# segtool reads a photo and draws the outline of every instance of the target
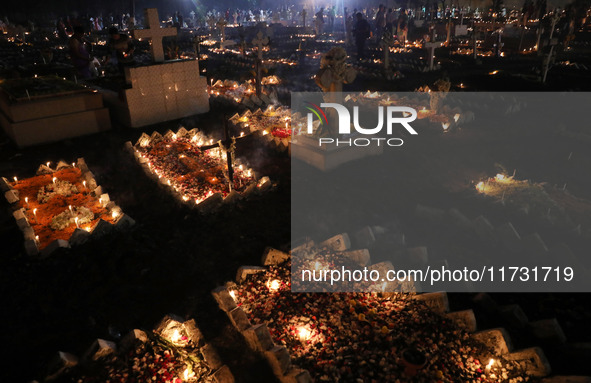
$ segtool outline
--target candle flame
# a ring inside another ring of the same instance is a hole
[[[458,122],[459,119],[461,115],[458,113],[459,114],[455,114],[454,117],[454,121],[457,122]]]
[[[14,178],[15,183],[18,183],[18,180],[16,176]]]
[[[476,185],[476,189],[480,192],[484,192],[485,186],[484,182],[482,181],[481,181]]]
[[[56,183],[57,179],[57,177],[53,177],[53,179],[52,180],[54,184]]]
[[[236,297],[236,292],[234,290],[230,290],[229,293],[229,294],[235,301]]]
[[[310,339],[312,334],[311,330],[305,326],[300,326],[298,329],[298,335],[301,341],[306,341]]]
[[[280,284],[279,280],[270,280],[267,282],[267,286],[270,291],[276,291],[280,288]]]
[[[495,361],[492,357],[489,361],[489,362],[486,367],[487,370],[490,370],[495,363]]]
[[[170,339],[171,342],[176,343],[180,341],[181,340],[181,336],[180,332],[176,329],[175,329],[173,334],[172,335]]]

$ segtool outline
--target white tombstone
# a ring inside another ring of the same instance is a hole
[[[435,49],[440,47],[442,43],[438,42],[429,42],[425,44],[425,45],[428,50],[429,58],[429,69],[430,71],[434,69],[434,60],[435,56],[434,53]]]

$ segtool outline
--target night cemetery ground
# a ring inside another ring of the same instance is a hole
[[[308,232],[299,233],[318,242],[348,232],[354,249],[369,247],[372,264],[395,261],[392,255],[427,254],[442,259],[451,251],[466,256],[494,256],[505,249],[478,236],[470,226],[485,219],[495,229],[509,224],[525,239],[536,233],[550,251],[568,251],[588,269],[587,254],[591,239],[591,180],[586,176],[591,165],[590,137],[583,127],[538,129],[534,126],[479,126],[476,121],[446,132],[438,126],[400,148],[390,148],[383,155],[349,163],[327,174],[314,170],[309,178],[292,177],[290,155],[258,133],[239,140],[234,155],[258,175],[268,176],[273,185],[267,190],[207,212],[188,207],[151,177],[125,149],[125,142],[137,143],[145,133],[198,129],[215,141],[223,139],[225,121],[248,110],[244,104],[212,97],[209,113],[132,130],[114,123],[113,130],[19,150],[4,134],[0,138],[0,175],[12,180],[33,177],[40,164],[72,163],[83,157],[102,189],[136,224],[70,248],[61,248],[44,258],[28,256],[10,207],[4,200],[0,220],[0,296],[4,349],[0,382],[43,381],[58,350],[81,356],[97,338],[116,343],[128,353],[84,363],[67,371],[56,381],[106,381],[107,377],[143,381],[155,375],[162,381],[212,381],[216,367],[227,366],[237,382],[272,382],[289,371],[286,360],[308,371],[316,381],[433,381],[536,381],[544,375],[542,362],[524,366],[514,351],[540,347],[555,375],[591,375],[589,364],[591,339],[587,324],[591,318],[590,294],[555,293],[523,294],[448,294],[429,297],[430,306],[407,295],[390,297],[375,294],[298,296],[289,292],[289,260],[266,264],[265,269],[234,283],[241,265],[263,266],[262,257],[270,247],[287,254],[291,238],[291,185],[297,181],[313,189],[329,180],[336,190],[347,185],[347,173],[369,166],[377,169],[384,162],[397,164],[395,171],[378,174],[400,182],[372,185],[372,196],[343,201],[355,214],[353,226],[347,209],[322,213]],[[530,77],[539,60],[532,56],[509,58],[482,57],[478,65],[468,57],[455,57],[443,48],[437,58],[443,69],[424,73],[416,68],[425,52],[419,49],[398,55],[401,75],[385,82],[380,67],[371,62],[358,64],[358,78],[345,89],[356,92],[413,91],[448,75],[453,91],[554,91],[589,90],[589,74],[557,65],[544,86]],[[282,83],[266,88],[276,101],[289,105],[289,91],[318,90],[312,77],[319,67],[319,55],[334,44],[305,40],[306,58],[290,57],[299,44],[293,39],[277,39],[268,54],[270,61],[283,57],[298,65],[269,61],[266,76],[276,75]],[[217,53],[203,45],[201,65],[210,80],[252,81],[252,61],[230,52]],[[182,325],[181,335],[152,332],[167,314],[177,314],[179,321],[194,320],[202,335],[198,343]],[[413,375],[401,359],[405,349],[419,343],[431,358]],[[256,326],[267,322],[275,353],[254,352],[267,334],[263,325],[253,341],[243,321]],[[471,309],[478,331],[504,335],[491,342],[485,335],[473,336],[474,328],[459,326],[453,318]],[[126,348],[123,339],[132,329],[144,330],[147,340]],[[523,215],[522,191],[535,190],[539,203]],[[190,352],[210,346],[219,354],[220,365]],[[511,189],[497,191],[497,173],[511,179]],[[211,291],[222,286],[235,297],[223,301]],[[552,210],[540,218],[537,210],[550,205],[559,207],[560,215]],[[342,250],[328,247],[326,257],[341,257]],[[371,230],[373,240],[363,244],[365,228]],[[230,133],[238,137],[243,130],[230,123]],[[238,303],[246,317],[232,316]],[[460,217],[461,224],[451,226],[449,216]],[[391,209],[382,211],[379,200],[387,200]],[[179,44],[192,50],[188,35]],[[487,347],[498,347],[500,356]],[[293,36],[295,31],[278,31]],[[274,356],[280,363],[268,363]]]

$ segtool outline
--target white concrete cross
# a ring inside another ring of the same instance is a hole
[[[164,54],[162,38],[168,36],[176,36],[177,32],[176,28],[160,28],[160,22],[157,9],[155,8],[147,8],[145,11],[145,20],[147,20],[147,24],[144,29],[137,29],[132,32],[135,39],[150,39],[151,54],[154,62],[164,62]]]
[[[216,24],[216,25],[220,32],[221,40],[223,42],[225,42],[225,30],[227,23],[225,19],[221,17],[220,17],[219,21]]]
[[[389,48],[394,44],[395,40],[391,33],[387,31],[383,34],[383,35],[378,45],[382,50],[384,55],[383,61],[384,69],[388,70],[390,66],[389,61],[389,52],[390,54]]]
[[[263,32],[259,30],[255,39],[252,40],[252,43],[257,46],[258,50],[258,59],[262,61],[262,51],[263,45],[264,45],[268,44],[269,40],[270,39],[266,36],[263,37]]]
[[[434,60],[435,56],[434,53],[435,49],[441,47],[441,43],[439,42],[429,42],[425,44],[425,45],[428,50],[429,54],[429,70],[432,71],[434,66]]]

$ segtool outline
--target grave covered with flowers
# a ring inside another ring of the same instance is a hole
[[[281,106],[278,107],[270,106],[264,110],[258,109],[253,113],[248,110],[241,115],[236,114],[229,119],[232,123],[245,131],[259,134],[262,137],[268,142],[280,150],[287,150],[291,144],[292,129],[291,124],[292,117],[290,108]]]
[[[35,176],[23,179],[14,176],[12,182],[2,177],[0,185],[6,199],[14,207],[13,215],[24,236],[26,252],[30,255],[36,255],[41,251],[43,255],[48,255],[59,247],[67,247],[84,242],[92,235],[99,236],[112,228],[133,225],[134,221],[122,212],[121,208],[115,204],[97,183],[84,161],[81,157],[76,163],[68,164],[60,162],[53,169],[50,162],[39,167]]]
[[[232,137],[225,140],[215,141],[202,133],[195,130],[188,131],[181,127],[176,134],[169,130],[164,136],[155,131],[150,137],[144,133],[133,147],[129,141],[126,145],[127,150],[132,153],[147,175],[157,180],[160,184],[180,201],[203,210],[207,210],[217,206],[221,203],[230,203],[242,198],[247,197],[256,192],[265,190],[272,185],[268,177],[258,178],[254,171],[245,164],[238,160],[234,160],[234,153],[237,137]]]
[[[414,293],[292,293],[292,268],[290,255],[271,249],[264,258],[265,267],[246,266],[239,270],[236,283],[229,283],[213,292],[214,297],[255,350],[264,352],[278,377],[287,381],[297,375],[296,381],[340,382],[469,382],[525,382],[531,379],[519,364],[496,357],[490,348],[473,337],[453,319],[434,309],[431,305]],[[345,262],[339,252],[319,252],[311,262],[319,268],[338,260]],[[381,283],[375,286],[367,285],[368,291],[381,291]],[[284,254],[268,263],[270,253]]]
[[[231,383],[235,380],[228,367],[223,364],[215,348],[209,343],[205,342],[203,336],[194,319],[185,320],[175,315],[171,314],[164,317],[153,331],[132,330],[117,343],[103,339],[97,339],[80,359],[75,355],[63,352],[58,352],[58,357],[49,363],[47,381],[73,381],[81,383],[102,382],[136,382],[179,383],[192,382]]]

